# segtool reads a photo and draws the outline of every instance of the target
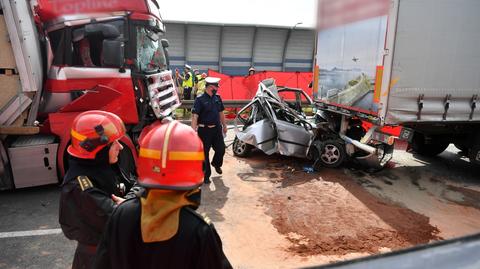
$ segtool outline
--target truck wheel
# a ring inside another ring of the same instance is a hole
[[[471,148],[469,153],[468,156],[472,164],[480,165],[480,145],[476,145]]]
[[[432,137],[429,142],[427,144],[426,139],[424,135],[419,133],[415,133],[412,140],[412,147],[413,151],[421,155],[426,156],[431,156],[429,157],[435,156],[441,153],[449,146],[449,142],[448,141],[444,141],[438,138]]]
[[[249,156],[253,148],[253,146],[243,142],[236,137],[235,137],[232,148],[235,156],[244,158]]]
[[[344,144],[337,140],[327,140],[325,141],[315,141],[314,144],[318,151],[318,159],[314,161],[316,165],[320,164],[325,167],[331,168],[335,168],[341,166],[344,161],[346,157],[346,153]]]

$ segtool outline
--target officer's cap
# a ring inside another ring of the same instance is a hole
[[[221,79],[216,77],[208,77],[205,79],[207,87],[209,85],[214,85],[218,86]]]
[[[187,64],[186,63],[184,67],[187,69],[191,70],[191,66]]]

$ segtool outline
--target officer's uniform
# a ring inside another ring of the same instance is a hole
[[[183,94],[184,100],[190,100],[191,98],[191,94],[193,89],[194,83],[194,78],[193,74],[190,70],[191,70],[191,67],[187,65],[186,64],[185,68],[189,70],[188,71],[183,73],[182,80],[183,80],[182,84],[183,90]]]
[[[60,205],[59,222],[65,236],[71,240],[76,240],[78,244],[72,266],[73,269],[82,268],[91,268],[96,249],[104,229],[106,222],[116,206],[111,197],[111,193],[120,196],[120,182],[117,174],[111,168],[107,161],[101,163],[90,160],[85,160],[71,157],[69,164],[69,168],[64,178],[64,182],[62,186]],[[106,155],[104,159],[108,158],[108,147],[97,153],[100,155]]]
[[[222,249],[222,243],[214,227],[207,218],[203,217],[187,206],[180,209],[178,231],[172,238],[165,241],[154,242],[146,244],[142,240],[141,223],[141,202],[139,198],[133,198],[124,202],[116,208],[109,221],[98,249],[93,268],[100,269],[121,269],[140,268],[145,269],[152,268],[173,268],[177,269],[204,268],[214,269],[219,268],[232,268]]]
[[[215,153],[211,163],[215,167],[221,167],[223,164],[223,159],[225,152],[225,146],[223,138],[223,132],[219,113],[225,110],[223,103],[219,95],[215,95],[211,96],[205,93],[195,99],[194,106],[192,112],[193,113],[198,115],[198,134],[203,143],[205,155],[204,172],[205,173],[204,178],[205,182],[208,182],[211,175],[211,169],[209,159],[209,155],[210,147],[214,149]],[[208,83],[208,78],[207,79],[207,85]]]

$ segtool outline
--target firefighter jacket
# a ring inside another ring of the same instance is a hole
[[[138,268],[146,269],[151,268],[173,268],[177,269],[204,268],[214,269],[219,268],[232,268],[222,249],[222,243],[214,227],[208,219],[195,212],[190,206],[180,207],[178,230],[171,238],[161,241],[144,243],[142,239],[141,223],[142,207],[140,198],[133,198],[124,202],[115,209],[107,225],[96,255],[93,268],[102,269],[113,268],[117,269]]]
[[[111,197],[112,193],[118,196],[123,196],[119,189],[119,178],[108,162],[108,147],[98,153],[106,156],[107,160],[100,161],[96,160],[86,160],[70,157],[69,164],[69,168],[64,178],[61,192],[60,203],[59,222],[63,232],[67,238],[78,241],[81,244],[94,246],[98,244],[104,229],[106,222],[116,206]]]

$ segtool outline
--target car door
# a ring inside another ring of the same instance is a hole
[[[280,107],[276,107],[273,104],[273,111],[277,112],[274,116],[274,120],[275,128],[277,132],[278,152],[283,155],[304,158],[306,157],[313,133],[311,130],[306,130],[304,121],[296,115]]]
[[[270,111],[269,111],[262,107],[261,103],[257,100],[239,112],[240,119],[246,127],[241,131],[239,131],[236,135],[238,139],[246,143],[254,146],[269,155],[273,154],[277,152],[277,144],[276,133]]]

